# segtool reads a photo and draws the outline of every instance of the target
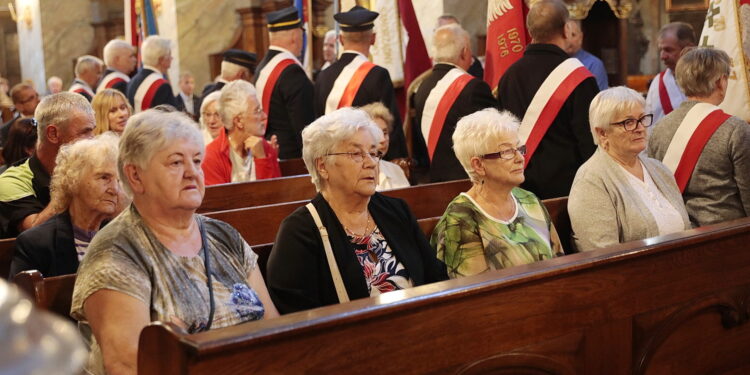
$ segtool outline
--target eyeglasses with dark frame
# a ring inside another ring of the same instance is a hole
[[[630,118],[614,123],[610,123],[610,125],[614,125],[623,126],[625,131],[632,131],[636,129],[639,124],[644,126],[644,128],[652,126],[653,114],[647,114],[637,119]]]
[[[348,155],[350,159],[356,163],[362,163],[366,155],[375,162],[377,162],[382,158],[383,154],[378,151],[364,152],[366,151],[358,151],[356,152],[349,152],[329,153],[324,156]]]
[[[526,145],[521,145],[516,148],[511,148],[492,153],[485,154],[480,156],[482,159],[486,159],[490,160],[495,159],[511,160],[515,158],[516,152],[523,156],[526,154]]]

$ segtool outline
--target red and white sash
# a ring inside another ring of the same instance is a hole
[[[535,94],[525,114],[518,132],[521,144],[525,144],[527,151],[524,167],[528,164],[541,140],[544,136],[565,102],[578,85],[587,78],[593,76],[591,72],[586,69],[577,58],[569,58],[556,67],[545,80]]]
[[[359,90],[362,83],[367,75],[376,65],[360,54],[357,54],[351,62],[344,68],[336,79],[332,88],[326,100],[325,115],[339,108],[351,106],[354,98]]]
[[[166,81],[161,73],[156,72],[152,72],[141,82],[136,91],[134,97],[134,111],[137,113],[151,108],[151,104],[156,93],[162,84],[166,83]]]
[[[281,51],[277,54],[261,69],[256,84],[256,88],[262,109],[269,115],[270,107],[270,99],[276,84],[281,74],[286,67],[292,64],[300,64],[298,60],[288,51]]]
[[[97,87],[96,91],[99,92],[103,90],[108,88],[112,88],[116,84],[122,82],[128,83],[130,79],[126,74],[118,71],[113,71],[106,75],[102,79]]]
[[[432,160],[441,133],[448,113],[460,94],[473,77],[462,70],[457,68],[453,68],[442,78],[437,83],[428,96],[422,113],[421,124],[421,131],[427,145],[428,153],[430,160]]]
[[[659,85],[659,97],[662,107],[664,115],[669,114],[673,109],[672,105],[667,88],[664,82],[664,76],[667,71],[663,71],[663,72],[659,74],[659,79],[658,83]]]
[[[88,84],[77,79],[76,78],[68,91],[70,92],[79,93],[85,93],[88,95],[93,98],[95,94],[94,92]]]
[[[714,133],[731,115],[725,113],[717,106],[706,103],[698,103],[690,109],[676,131],[666,151],[663,162],[674,174],[680,191],[684,192],[704,147]]]

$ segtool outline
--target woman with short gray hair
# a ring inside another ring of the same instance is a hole
[[[221,91],[214,91],[203,98],[201,103],[199,123],[203,134],[205,146],[207,145],[217,138],[224,126],[222,122],[221,117],[218,111],[218,101],[221,95]]]
[[[308,206],[299,208],[283,221],[269,259],[267,272],[269,291],[280,312],[287,313],[368,297],[445,279],[444,270],[436,258],[410,210],[402,200],[387,197],[375,192],[378,161],[382,156],[377,149],[383,134],[364,111],[350,108],[342,108],[318,119],[303,130],[303,159],[319,193]]]
[[[594,155],[579,168],[574,179],[568,201],[568,210],[571,221],[575,245],[579,251],[592,250],[619,243],[643,239],[689,229],[690,225],[684,205],[672,173],[661,162],[641,155],[647,144],[646,128],[650,126],[653,115],[644,113],[645,100],[639,93],[627,87],[621,86],[602,91],[591,102],[589,113],[592,135],[598,148]]]
[[[431,244],[436,251],[437,257],[445,263],[450,277],[457,278],[553,258],[564,254],[555,228],[545,207],[535,195],[519,187],[524,180],[524,165],[525,145],[521,145],[518,136],[519,121],[509,112],[500,112],[493,108],[487,108],[464,117],[459,121],[453,134],[453,148],[457,158],[472,181],[473,186],[468,192],[462,193],[450,203],[432,234]]]
[[[87,251],[88,246],[94,236],[107,221],[121,212],[128,200],[122,191],[117,172],[118,137],[109,132],[92,139],[82,140],[62,147],[56,156],[56,165],[51,181],[51,204],[57,214],[42,224],[21,233],[16,239],[16,249],[11,266],[10,278],[24,270],[38,270],[46,277],[76,273],[80,261]]]
[[[281,177],[281,172],[278,160],[278,151],[273,137],[270,143],[265,138],[267,116],[260,106],[255,88],[252,84],[243,80],[235,80],[223,87],[218,102],[218,110],[224,127],[214,141],[207,145],[205,158],[202,166],[205,176],[206,185],[251,181]]]
[[[166,113],[151,109],[134,116],[129,121],[120,141],[118,168],[126,190],[132,195],[132,204],[96,235],[80,267],[73,295],[71,315],[85,326],[90,326],[94,336],[88,371],[93,374],[136,372],[139,332],[149,323],[156,320],[175,323],[191,333],[229,326],[249,321],[273,317],[278,314],[270,299],[257,263],[258,257],[235,229],[225,223],[194,214],[204,195],[203,175],[200,166],[203,155],[203,138],[193,122],[186,114],[179,112]]]

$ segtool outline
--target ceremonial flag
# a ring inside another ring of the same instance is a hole
[[[421,74],[432,67],[432,62],[428,54],[427,50],[411,0],[398,0],[398,4],[401,22],[405,31],[404,38],[408,38],[405,48],[404,57],[404,88],[408,89],[410,83]]]
[[[501,77],[508,68],[523,55],[526,46],[530,40],[525,27],[525,20],[528,13],[528,8],[523,0],[489,0],[487,14],[487,31],[484,79],[494,91]]]
[[[144,39],[149,36],[158,34],[158,30],[152,0],[124,0],[125,17],[125,39],[133,45],[137,50],[138,65],[141,66],[141,61],[140,46]]]
[[[388,70],[390,77],[396,87],[402,86],[404,79],[404,63],[403,48],[401,34],[402,27],[399,15],[397,0],[379,0],[373,3],[371,10],[378,12],[379,16],[375,21],[373,30],[376,34],[376,39],[375,44],[371,47],[370,52],[374,63]]]
[[[750,86],[748,79],[750,72],[750,0],[711,0],[700,40],[700,45],[720,49],[726,52],[732,60],[732,65],[729,78],[726,96],[720,107],[729,114],[742,118],[746,121],[750,121]]]
[[[311,19],[312,21],[311,13],[312,7],[309,0],[295,0],[294,4],[297,9],[304,28],[303,37],[303,46],[301,54],[301,59],[302,65],[309,78],[312,78],[313,67],[312,54],[312,49],[309,44],[312,39],[312,26]]]

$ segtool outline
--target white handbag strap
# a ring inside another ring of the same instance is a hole
[[[316,209],[312,203],[308,203],[306,207],[310,213],[321,235],[321,236],[325,251],[327,260],[338,298],[340,303],[348,302],[349,300],[340,272],[333,254],[327,230],[323,224]]]

